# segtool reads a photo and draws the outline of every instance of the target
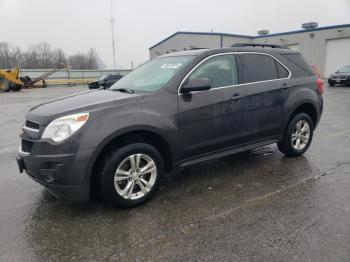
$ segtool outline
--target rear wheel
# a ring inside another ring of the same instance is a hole
[[[312,142],[314,126],[310,116],[304,113],[299,113],[293,117],[288,126],[281,141],[277,143],[279,150],[287,156],[295,157],[304,154],[307,150]]]
[[[160,180],[163,175],[164,169],[163,164],[163,160],[158,150],[149,144],[141,143],[134,143],[120,148],[113,152],[110,152],[109,156],[105,159],[100,177],[100,191],[104,199],[109,202],[118,207],[124,208],[128,208],[140,205],[144,203],[150,199],[158,189]]]

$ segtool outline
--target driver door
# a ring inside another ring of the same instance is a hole
[[[235,86],[238,82],[236,60],[235,54],[221,54],[209,58],[201,62],[192,72],[184,83],[190,80],[198,78],[208,78],[211,83],[211,90],[188,93],[180,93],[178,97],[179,113],[180,138],[183,158],[189,158],[193,156],[217,150],[237,144],[243,130],[243,107],[241,103],[244,96],[244,87],[240,86]]]

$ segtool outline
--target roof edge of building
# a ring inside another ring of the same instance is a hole
[[[200,32],[182,31],[178,31],[167,37],[161,41],[154,45],[149,48],[149,50],[150,50],[159,45],[178,34],[182,34],[203,35],[214,35],[225,36],[242,37],[256,39],[270,37],[285,35],[295,34],[299,33],[310,32],[326,30],[333,29],[341,28],[350,27],[350,24],[343,24],[339,25],[335,25],[331,26],[320,27],[309,29],[305,29],[290,31],[271,34],[260,36],[255,36],[243,35],[226,33],[210,32]]]
[[[256,39],[270,37],[285,35],[301,33],[307,32],[311,32],[318,31],[334,29],[341,28],[350,27],[350,24],[343,24],[339,25],[335,25],[331,26],[319,27],[308,29],[303,29],[291,31],[276,33],[260,36],[255,36],[252,38]]]

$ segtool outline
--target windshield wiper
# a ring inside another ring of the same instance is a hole
[[[115,91],[119,91],[119,92],[132,94],[136,92],[135,91],[131,89],[120,88],[118,89],[111,89],[109,90]]]

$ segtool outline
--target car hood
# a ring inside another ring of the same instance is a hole
[[[122,105],[133,102],[137,100],[143,99],[145,95],[136,93],[132,94],[126,93],[122,93],[117,91],[103,90],[94,90],[92,91],[84,92],[64,97],[51,101],[38,105],[30,109],[28,113],[26,118],[39,123],[45,125],[52,121],[55,118],[69,114],[80,113],[85,112],[89,112],[101,109],[108,107]]]
[[[346,77],[350,76],[350,73],[333,73],[332,76],[342,77]]]

